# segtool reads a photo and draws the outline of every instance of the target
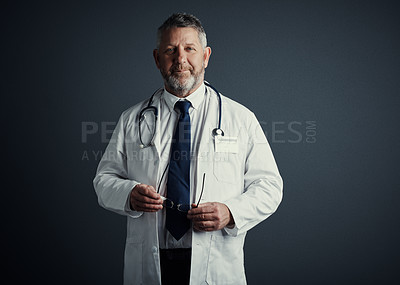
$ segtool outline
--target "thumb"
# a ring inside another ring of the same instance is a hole
[[[156,192],[155,188],[153,186],[149,185],[147,185],[147,189],[151,191]]]

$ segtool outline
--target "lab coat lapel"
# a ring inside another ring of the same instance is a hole
[[[161,134],[160,136],[161,130],[160,111],[160,99],[162,92],[159,92],[154,98],[153,103],[156,107],[158,111],[158,113],[156,125],[156,129],[153,141],[155,154],[159,161],[160,156],[160,152],[161,150],[160,146],[161,142]]]
[[[207,180],[211,181],[210,180],[212,173],[212,168],[214,153],[214,140],[212,134],[212,130],[217,127],[219,110],[218,109],[218,101],[216,96],[214,95],[209,87],[206,87],[207,89],[206,97],[204,102],[205,104],[202,128],[198,147],[196,151],[197,172],[196,175],[196,194],[195,200],[196,204],[199,201],[201,190],[203,174],[206,173],[205,183],[205,187],[207,187]],[[206,196],[203,192],[202,200],[206,200]]]

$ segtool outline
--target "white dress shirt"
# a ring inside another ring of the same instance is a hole
[[[186,100],[190,102],[191,106],[189,109],[189,113],[191,125],[191,152],[193,152],[202,129],[205,107],[205,95],[206,89],[204,83],[194,92],[185,98],[180,98],[170,93],[164,89],[161,99],[160,106],[160,115],[161,146],[159,171],[162,173],[166,170],[164,177],[160,185],[160,194],[166,198],[166,187],[168,176],[168,171],[166,169],[169,163],[170,158],[171,142],[179,116],[179,111],[175,110],[174,107],[175,103],[180,100]],[[169,233],[165,226],[166,216],[166,210],[164,207],[162,210],[157,212],[158,218],[159,247],[164,249],[175,248],[190,248],[192,240],[191,229],[178,241]],[[199,201],[194,201],[195,194],[194,179],[196,163],[191,159],[190,168],[190,199],[191,203],[196,203]]]

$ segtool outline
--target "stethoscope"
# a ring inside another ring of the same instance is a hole
[[[156,124],[158,116],[158,110],[156,106],[152,106],[154,96],[163,88],[160,88],[154,92],[150,98],[147,106],[140,111],[139,116],[139,132],[140,148],[145,148],[153,145],[153,140],[155,135],[156,129]],[[142,137],[142,122],[146,119],[146,115],[148,112],[152,113],[152,117],[154,118],[154,125],[151,134],[151,138],[147,144],[144,143]],[[204,84],[212,89],[216,94],[218,98],[219,104],[219,117],[218,124],[217,128],[212,130],[213,137],[224,136],[224,132],[221,128],[222,108],[222,103],[220,94],[215,87],[214,87],[206,81],[204,81]]]

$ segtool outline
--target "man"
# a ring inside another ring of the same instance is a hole
[[[154,94],[151,98],[128,109],[121,116],[108,146],[99,164],[94,184],[100,206],[127,216],[127,235],[125,253],[124,284],[246,284],[243,249],[246,232],[272,214],[276,210],[282,199],[282,181],[273,156],[264,134],[253,113],[241,105],[221,95],[204,83],[204,74],[212,51],[207,45],[206,35],[200,21],[191,14],[174,14],[166,20],[158,30],[157,47],[153,52],[155,62],[164,80],[164,88]]]

